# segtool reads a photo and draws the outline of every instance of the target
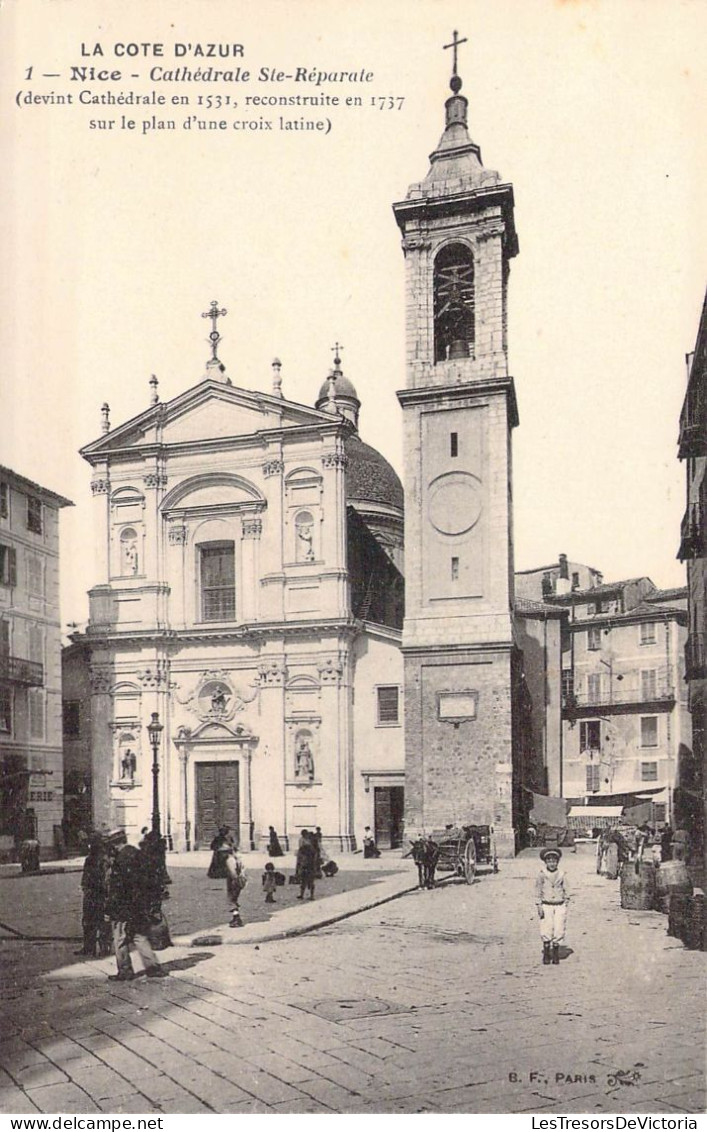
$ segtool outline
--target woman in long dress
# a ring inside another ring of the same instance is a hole
[[[234,841],[230,833],[230,826],[221,826],[211,843],[212,858],[207,875],[212,879],[225,879],[228,875],[226,863],[228,857],[234,850]]]

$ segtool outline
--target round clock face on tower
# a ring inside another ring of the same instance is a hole
[[[428,488],[428,516],[433,527],[441,534],[452,536],[458,536],[466,533],[474,527],[479,519],[482,507],[482,499],[481,484],[477,477],[465,472],[451,472],[434,479]]]

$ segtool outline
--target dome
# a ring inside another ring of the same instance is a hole
[[[355,387],[351,381],[341,373],[336,376],[335,387],[336,397],[349,398],[358,401],[357,393]],[[329,386],[329,380],[327,377],[322,384],[317,398],[316,405],[319,409],[321,402],[325,402],[328,400]]]
[[[402,484],[396,472],[387,460],[376,450],[364,442],[355,434],[350,434],[345,441],[346,454],[348,459],[347,472],[347,499],[351,504],[362,503],[382,504],[397,509],[402,513],[404,505],[404,497]]]

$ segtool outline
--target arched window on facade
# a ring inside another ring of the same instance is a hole
[[[465,244],[453,243],[442,248],[435,259],[434,272],[434,336],[435,362],[458,358],[472,357],[474,353],[475,320],[474,265],[471,251]]]

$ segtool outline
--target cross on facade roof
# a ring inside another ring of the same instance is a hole
[[[458,53],[458,47],[462,44],[468,42],[468,38],[459,38],[458,33],[455,29],[453,35],[453,39],[451,43],[443,46],[443,49],[453,48],[453,61],[452,78],[450,85],[455,93],[461,88],[461,80],[458,79],[457,67]]]
[[[225,308],[218,310],[218,302],[215,300],[211,302],[209,311],[201,313],[203,318],[210,318],[212,322],[212,329],[209,335],[212,352],[212,360],[217,360],[217,349],[218,343],[222,340],[217,328],[217,319],[228,314]]]

